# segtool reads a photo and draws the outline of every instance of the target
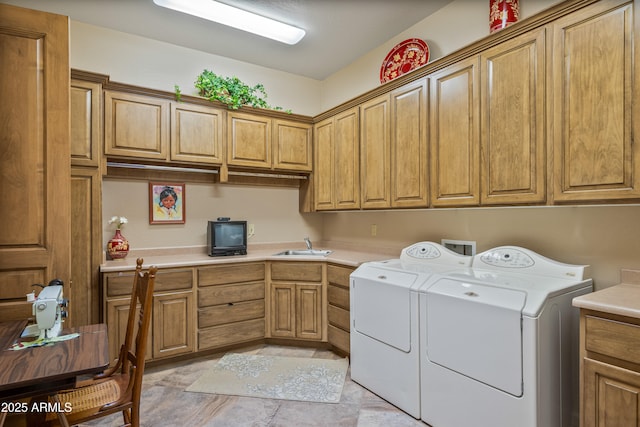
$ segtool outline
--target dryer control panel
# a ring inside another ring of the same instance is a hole
[[[483,253],[480,258],[485,264],[508,268],[525,268],[533,266],[535,263],[532,257],[520,250],[513,248],[500,248]]]

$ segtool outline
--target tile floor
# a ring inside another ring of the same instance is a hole
[[[348,372],[340,402],[336,404],[325,404],[184,392],[185,388],[195,381],[201,371],[216,363],[223,353],[169,365],[146,368],[141,407],[141,424],[146,427],[179,426],[197,427],[202,426],[229,427],[304,427],[308,426],[355,427],[399,427],[410,426],[427,427],[427,425],[406,414],[352,381]],[[340,358],[330,351],[305,348],[265,345],[260,345],[233,351],[296,357]],[[120,426],[123,418],[119,414],[91,422],[87,426]]]

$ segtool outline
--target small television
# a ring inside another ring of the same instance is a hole
[[[247,254],[247,221],[225,220],[221,221],[208,221],[207,234],[207,247],[209,256],[222,256],[243,255]]]

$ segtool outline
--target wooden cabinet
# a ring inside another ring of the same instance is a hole
[[[246,113],[230,112],[228,116],[227,149],[227,165],[232,166],[289,171],[297,171],[310,172],[312,167],[312,125],[291,121],[274,119]]]
[[[172,161],[213,164],[218,165],[223,162],[223,132],[225,116],[225,111],[216,108],[192,104],[171,102],[171,120],[170,159]]]
[[[541,28],[505,42],[480,54],[482,83],[481,98],[481,142],[482,156],[480,165],[481,179],[480,204],[526,204],[541,203],[546,200],[545,99],[545,29]]]
[[[640,69],[635,66],[639,48],[637,6],[635,2],[616,0],[599,2],[559,19],[551,26],[553,34],[551,83],[553,88],[553,200],[559,202],[594,201],[636,198],[640,197],[640,146],[632,140],[640,131],[636,110],[640,100],[639,94]]]
[[[94,82],[72,79],[71,84],[70,110],[71,133],[70,137],[71,155],[71,237],[73,244],[71,248],[71,282],[65,290],[65,296],[70,299],[68,326],[80,326],[98,322],[100,310],[99,279],[99,267],[102,261],[102,135],[102,84]]]
[[[350,275],[355,268],[329,264],[327,268],[327,291],[328,307],[327,311],[328,325],[328,342],[337,349],[347,354],[350,354],[350,300],[349,293]]]
[[[426,207],[428,203],[428,179],[429,174],[428,153],[428,92],[427,79],[420,79],[391,92],[390,96],[391,130],[391,153],[390,157],[391,167],[390,192],[391,206],[396,208],[415,207]]]
[[[581,369],[582,395],[580,425],[584,427],[637,426],[640,422],[640,319],[581,309]]]
[[[355,107],[317,123],[314,128],[314,206],[316,210],[331,210],[356,209],[360,207],[360,183],[359,128],[359,108]]]
[[[193,268],[177,268],[175,269],[160,269],[156,275],[154,291],[153,317],[147,359],[157,359],[194,352],[195,348],[195,335],[193,293]],[[107,273],[103,275],[105,321],[107,324],[109,336],[109,350],[112,361],[117,358],[119,347],[123,341],[126,330],[128,312],[134,272],[128,272]]]
[[[265,265],[261,262],[248,263],[228,264],[198,268],[198,349],[202,350],[261,339],[265,337]]]
[[[273,168],[277,170],[283,170],[307,172],[311,172],[312,168],[312,132],[313,126],[309,124],[283,120],[274,120],[273,123]]]
[[[68,284],[71,277],[70,177],[69,112],[69,22],[68,17],[0,4],[0,37],[2,41],[0,52],[0,87],[5,100],[0,107],[1,127],[0,150],[0,180],[4,207],[0,224],[0,320],[23,319],[32,316],[32,305],[26,301],[25,295],[33,290],[32,284],[47,284],[51,279],[58,278]]]
[[[164,99],[148,96],[105,90],[104,95],[104,119],[105,155],[110,156],[126,157],[159,160],[167,160],[169,151],[170,102]]]
[[[391,152],[390,115],[390,97],[388,94],[373,99],[360,105],[360,153],[361,159],[360,163],[361,203],[361,208],[386,208],[390,206],[390,156]]]
[[[270,336],[276,338],[291,338],[313,340],[323,340],[325,327],[325,317],[323,309],[325,305],[325,288],[323,284],[323,263],[285,262],[272,262],[270,266],[269,299],[270,317],[269,315]]]
[[[479,57],[473,56],[437,71],[429,76],[430,84],[430,166],[431,202],[434,207],[461,206],[479,205],[479,145],[480,119],[479,112],[480,102]]]

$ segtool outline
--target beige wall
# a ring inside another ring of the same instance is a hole
[[[392,242],[399,242],[405,245],[424,240],[440,242],[441,238],[476,241],[478,252],[502,245],[516,245],[526,247],[550,258],[563,262],[590,265],[596,288],[608,287],[619,282],[619,272],[621,268],[640,268],[640,205],[635,205],[619,206],[525,207],[446,209],[372,212],[368,211],[324,214],[324,239],[332,241],[358,242],[367,247],[378,245],[384,246]],[[377,237],[371,237],[371,224],[377,224]]]
[[[214,220],[218,217],[225,216],[240,220],[245,220],[255,225],[255,235],[249,239],[249,243],[298,242],[303,246],[303,238],[307,236],[316,241],[321,238],[322,218],[320,214],[301,215],[298,211],[298,190],[294,188],[282,188],[211,184],[185,184],[186,218],[185,224],[149,225],[148,182],[113,179],[105,179],[103,183],[103,245],[113,236],[114,228],[107,223],[112,216],[125,216],[129,222],[122,228],[122,233],[129,241],[132,249],[139,249],[198,246],[206,244],[206,229],[208,220]]]

